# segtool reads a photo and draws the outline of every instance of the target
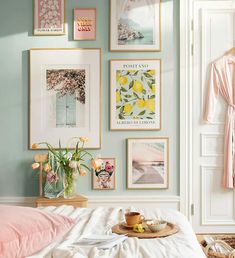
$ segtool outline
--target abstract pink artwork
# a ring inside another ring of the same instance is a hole
[[[91,8],[83,9],[77,8],[75,9],[74,10],[74,40],[95,40],[96,38],[96,10],[95,8]]]
[[[35,0],[34,3],[34,35],[58,35],[65,34],[65,0]]]

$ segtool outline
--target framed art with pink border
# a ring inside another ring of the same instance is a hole
[[[94,8],[75,8],[74,11],[74,40],[96,40],[96,9]]]
[[[93,190],[115,190],[116,188],[116,159],[114,158],[99,158],[100,161],[102,161],[97,169],[93,171],[92,180],[92,186]]]
[[[34,35],[64,35],[65,33],[65,9],[66,1],[64,0],[34,0]]]

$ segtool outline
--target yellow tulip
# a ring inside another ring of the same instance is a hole
[[[144,108],[145,106],[145,100],[141,99],[138,99],[136,103],[136,106],[139,108]]]
[[[133,106],[130,104],[126,104],[124,107],[124,112],[127,113],[131,113]]]
[[[140,82],[135,80],[133,86],[132,90],[138,93],[141,93],[143,90],[143,84]]]
[[[88,141],[89,139],[86,137],[79,137],[79,140],[84,143]]]
[[[145,105],[148,110],[152,112],[155,112],[155,100],[153,99],[149,99],[147,100],[146,101],[146,105]]]
[[[116,94],[116,103],[119,103],[121,99],[121,96],[119,91],[117,91]]]
[[[152,76],[154,76],[156,72],[155,70],[152,70],[148,71],[148,75],[149,74]]]
[[[128,81],[128,78],[125,76],[121,76],[118,81],[121,85],[125,85]]]

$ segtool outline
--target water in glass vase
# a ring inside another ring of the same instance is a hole
[[[67,173],[65,173],[64,176],[64,198],[67,199],[74,198],[76,195],[76,186],[78,177],[75,173],[71,172]]]

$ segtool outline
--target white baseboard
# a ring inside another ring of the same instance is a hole
[[[169,208],[177,210],[181,209],[180,208],[180,196],[86,196],[88,199],[88,207],[95,208],[99,206],[108,207],[114,207],[118,206],[125,207],[130,207],[130,206],[147,208],[148,207]],[[34,207],[35,203],[36,197],[0,197],[0,204],[10,205],[27,206]]]

